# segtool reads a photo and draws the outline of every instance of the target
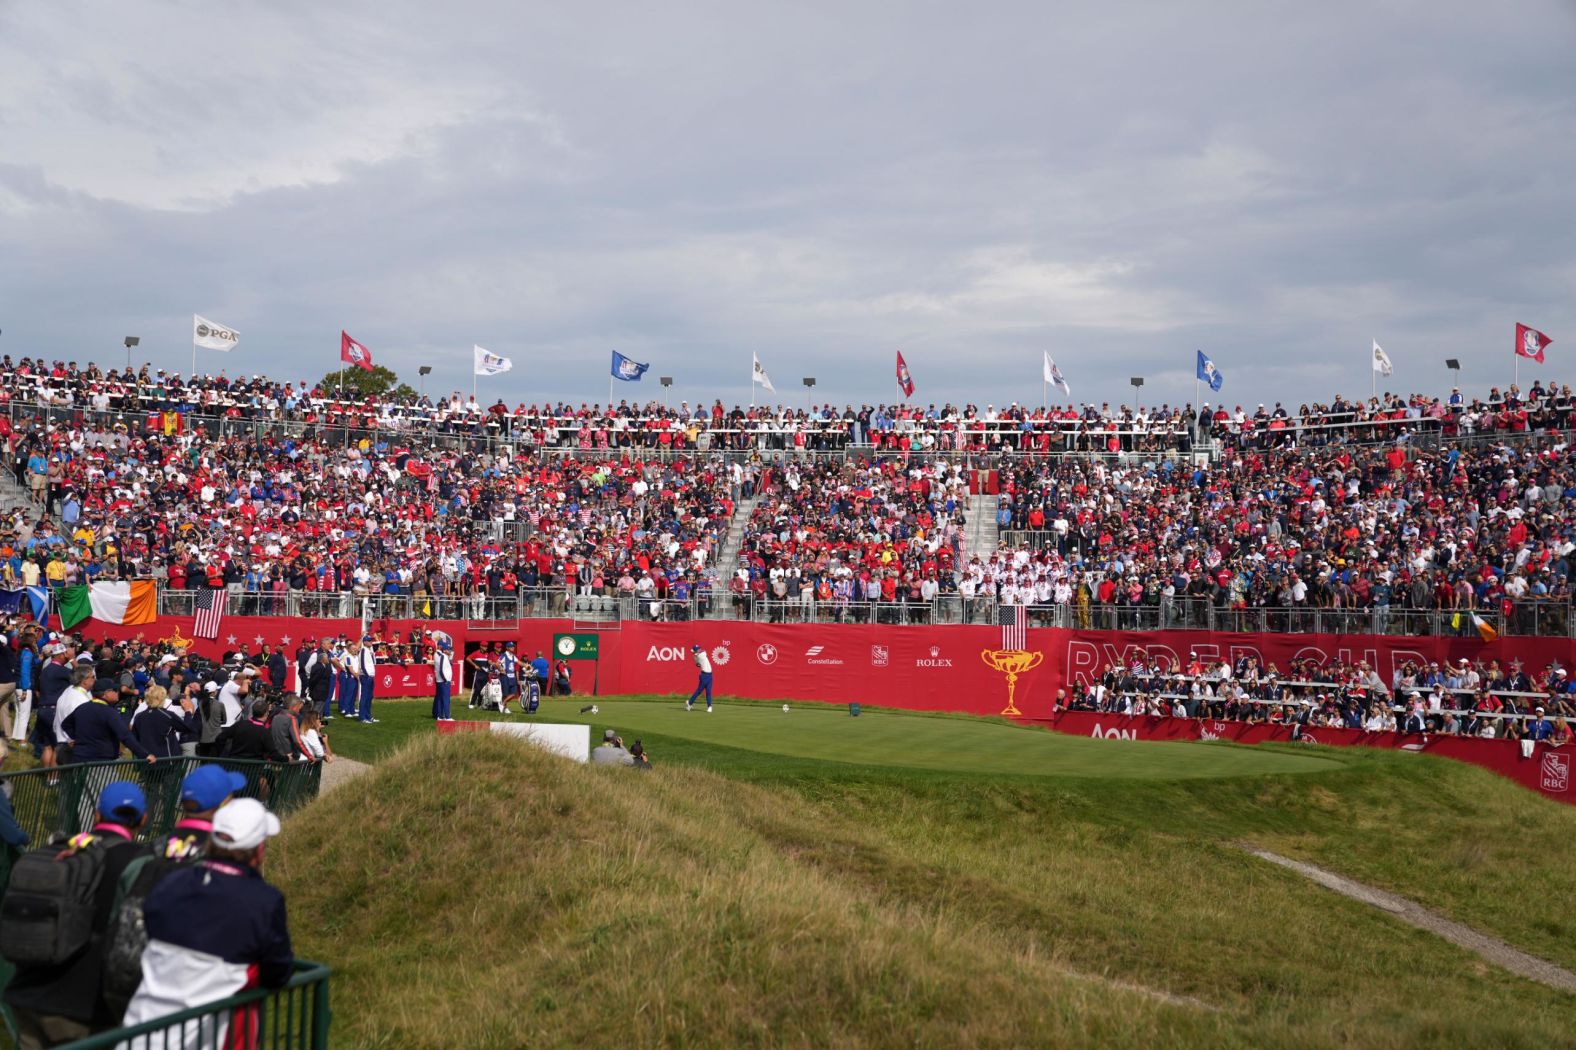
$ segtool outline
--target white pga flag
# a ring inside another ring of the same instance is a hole
[[[477,345],[473,345],[474,359],[474,374],[481,376],[489,376],[511,371],[513,362],[508,358],[497,355]]]
[[[764,386],[767,391],[776,392],[757,355],[752,353],[752,383]]]
[[[233,351],[239,340],[239,332],[227,326],[210,321],[194,313],[194,345],[200,348],[225,352]]]

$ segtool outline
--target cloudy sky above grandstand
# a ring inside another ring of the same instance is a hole
[[[1369,340],[1377,337],[1397,364],[1393,389],[1448,389],[1443,358],[1460,357],[1469,390],[1510,380],[1513,321],[1536,325],[1555,339],[1549,365],[1521,373],[1570,380],[1576,338],[1576,6],[1568,2],[1142,5],[1011,3],[566,5],[274,2],[260,5],[0,3],[0,351],[121,362],[120,337],[137,333],[155,365],[187,372],[193,310],[241,329],[241,349],[203,365],[314,380],[335,365],[342,326],[414,384],[418,364],[434,365],[428,393],[469,388],[472,342],[514,358],[516,371],[481,386],[508,399],[603,400],[610,349],[652,363],[646,384],[618,391],[656,396],[655,375],[676,376],[675,396],[744,400],[753,349],[788,400],[803,402],[802,375],[839,403],[891,397],[893,350],[903,349],[925,400],[1040,401],[1040,352],[1056,356],[1079,399],[1123,401],[1142,374],[1148,403],[1192,399],[1194,348],[1205,349],[1224,371],[1229,404],[1369,391]]]

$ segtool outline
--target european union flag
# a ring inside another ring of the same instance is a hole
[[[1197,351],[1196,378],[1207,384],[1212,391],[1219,391],[1223,384],[1223,376],[1212,360],[1201,351]]]
[[[613,378],[623,381],[639,381],[650,365],[637,362],[616,351],[612,351],[611,374]]]

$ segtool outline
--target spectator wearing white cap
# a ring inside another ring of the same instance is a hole
[[[294,961],[283,894],[261,878],[267,840],[280,832],[280,820],[255,799],[240,799],[224,804],[213,817],[207,855],[200,863],[164,876],[144,901],[144,916],[149,940],[142,957],[142,980],[126,1011],[124,1023],[130,1026],[260,987],[279,988],[287,982]],[[181,1031],[150,1037],[149,1048],[249,1045],[259,1020],[255,1006],[218,1021],[188,1022]]]

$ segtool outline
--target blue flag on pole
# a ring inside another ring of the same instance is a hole
[[[624,381],[639,381],[650,365],[637,362],[616,351],[612,351],[611,374],[613,378]]]
[[[1207,384],[1212,391],[1219,391],[1223,384],[1223,376],[1212,360],[1201,351],[1197,351],[1197,379]]]

